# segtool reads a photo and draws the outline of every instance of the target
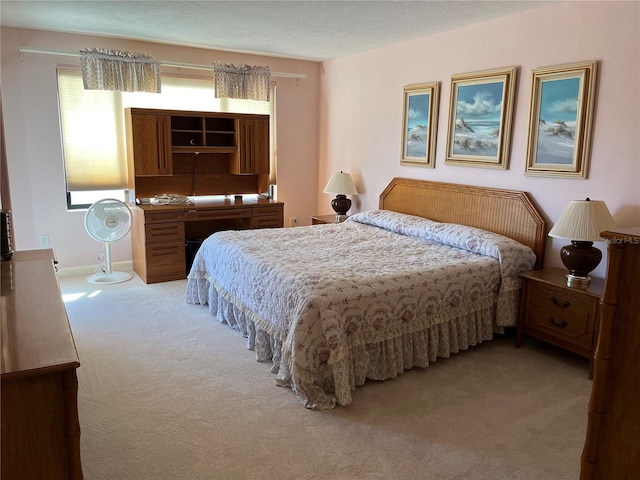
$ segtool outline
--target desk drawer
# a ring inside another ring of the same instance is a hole
[[[185,227],[183,222],[177,223],[158,223],[145,225],[145,236],[147,245],[163,243],[179,242],[184,243],[185,233]]]
[[[184,212],[180,210],[181,211],[173,211],[157,213],[146,213],[144,218],[145,224],[157,223],[176,222],[184,222],[185,217]]]
[[[282,216],[259,216],[252,218],[251,223],[252,228],[278,228],[282,227]]]
[[[185,255],[185,248],[184,241],[180,243],[149,245],[146,248],[147,264],[147,272],[148,276],[156,276],[172,274],[178,274],[185,275],[186,270]]]
[[[201,210],[202,211],[190,211],[186,212],[185,217],[186,221],[196,221],[211,220],[224,219],[245,218],[249,218],[252,216],[252,212],[250,208],[235,208],[233,209]]]
[[[280,206],[270,206],[266,207],[253,208],[253,217],[262,216],[276,216],[281,217],[283,214],[283,208]]]

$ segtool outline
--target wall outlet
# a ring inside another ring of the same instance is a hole
[[[298,226],[298,221],[296,217],[291,217],[290,220],[290,227],[294,227]]]
[[[39,235],[39,246],[42,248],[49,248],[50,246],[49,236],[45,234],[41,235]]]

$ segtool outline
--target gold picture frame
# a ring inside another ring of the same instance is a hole
[[[435,168],[435,160],[437,129],[437,120],[439,109],[439,82],[430,82],[426,83],[414,84],[404,86],[402,146],[401,165],[408,166],[419,166],[431,168]]]
[[[574,63],[533,69],[526,166],[525,175],[587,179],[591,148],[591,141],[596,89],[597,61]]]
[[[447,145],[445,164],[504,169],[508,168],[513,116],[513,108],[516,84],[517,67],[502,68],[454,75],[451,78],[451,88]]]

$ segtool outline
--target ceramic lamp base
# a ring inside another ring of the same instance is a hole
[[[342,194],[338,194],[335,199],[332,200],[331,205],[334,210],[338,216],[345,216],[350,208],[352,203],[350,199],[345,196],[347,195]]]
[[[561,259],[566,268],[569,270],[568,281],[568,286],[581,286],[588,285],[590,281],[589,273],[597,267],[602,258],[602,252],[593,246],[593,242],[589,241],[572,241],[571,245],[567,245],[561,248]]]

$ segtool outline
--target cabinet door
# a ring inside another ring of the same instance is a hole
[[[170,117],[161,115],[132,114],[131,124],[132,134],[132,145],[134,160],[134,176],[155,176],[172,175],[172,166],[170,136]]]
[[[238,120],[237,138],[238,144],[237,161],[232,173],[239,174],[269,174],[269,121],[268,117],[257,117],[255,118],[243,118]]]

